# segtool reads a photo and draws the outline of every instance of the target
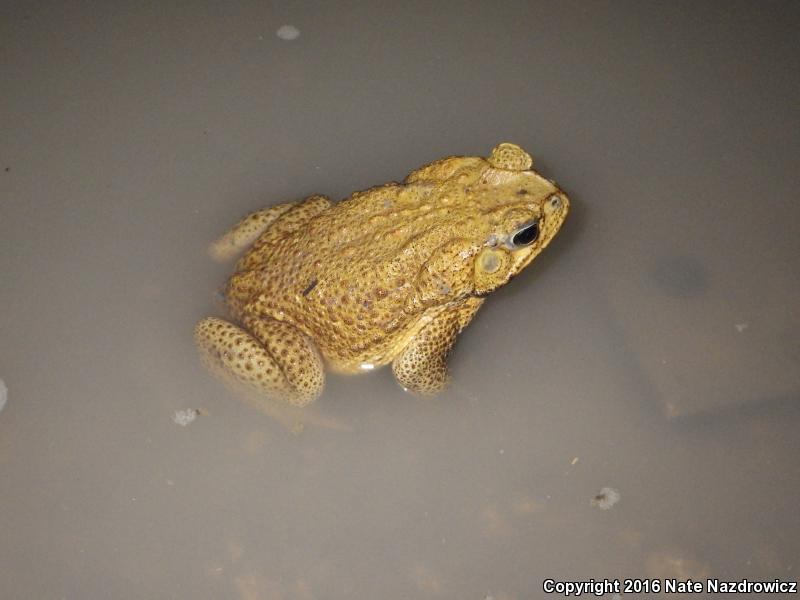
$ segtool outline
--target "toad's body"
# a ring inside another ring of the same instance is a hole
[[[487,295],[523,269],[553,238],[568,213],[568,199],[558,187],[532,170],[530,156],[513,144],[500,144],[487,159],[476,157],[449,157],[413,171],[403,184],[392,183],[356,193],[335,205],[323,196],[313,196],[299,202],[282,204],[251,214],[211,247],[213,255],[226,258],[249,246],[229,281],[225,296],[237,325],[215,318],[203,319],[195,330],[196,341],[207,362],[220,374],[296,404],[305,404],[319,395],[323,384],[323,363],[334,371],[353,373],[391,363],[400,385],[419,393],[436,393],[447,381],[445,361],[459,331],[469,323]]]

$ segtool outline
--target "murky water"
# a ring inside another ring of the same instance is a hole
[[[0,307],[0,376],[8,391],[0,416],[0,595],[4,598],[463,598],[506,600],[544,597],[542,581],[637,577],[796,581],[800,575],[800,435],[800,214],[797,179],[800,168],[800,11],[797,3],[482,3],[288,5],[244,4],[20,4],[0,12]],[[504,139],[530,149],[542,173],[558,180],[573,200],[572,213],[562,233],[533,266],[490,299],[455,347],[452,388],[434,401],[404,395],[386,370],[355,378],[332,377],[312,413],[278,422],[242,402],[202,371],[190,339],[195,321],[215,311],[215,293],[229,272],[204,254],[208,243],[249,210],[318,192],[336,197],[402,176],[424,162],[450,154],[482,154]]]

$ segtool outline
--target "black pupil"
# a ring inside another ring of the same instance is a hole
[[[519,231],[515,234],[512,241],[515,246],[523,246],[531,244],[537,239],[539,231],[538,228],[538,224],[535,222]]]

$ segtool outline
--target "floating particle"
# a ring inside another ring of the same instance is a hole
[[[287,41],[291,41],[296,39],[299,37],[300,33],[299,29],[292,25],[283,25],[276,31],[276,35],[281,39]]]
[[[193,408],[176,411],[171,419],[177,424],[185,427],[191,423],[199,416],[205,414],[201,409],[196,409]]]
[[[734,325],[738,333],[742,333],[749,325],[749,323],[745,322],[741,322],[743,323],[737,323]]]
[[[610,487],[604,487],[591,499],[590,504],[593,506],[604,510],[608,510],[614,506],[619,501],[621,497],[620,493],[615,489]]]
[[[6,404],[7,400],[8,393],[8,389],[6,385],[2,379],[0,379],[0,411],[2,411]]]

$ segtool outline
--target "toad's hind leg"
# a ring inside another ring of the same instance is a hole
[[[324,383],[324,373],[322,360],[312,341],[291,324],[267,318],[251,319],[246,324],[252,334],[233,324],[218,318],[210,317],[199,322],[194,331],[195,342],[206,366],[217,376],[229,383],[254,389],[272,399],[281,399],[297,406],[303,406],[315,400],[321,394]]]
[[[221,262],[229,260],[250,246],[276,220],[298,203],[294,202],[287,202],[256,211],[247,215],[222,236],[210,245],[209,253],[214,260]]]
[[[304,224],[311,218],[330,207],[331,203],[327,197],[319,195],[314,195],[297,202],[289,202],[276,205],[251,213],[243,218],[226,233],[210,245],[209,252],[214,259],[220,262],[228,260],[234,257],[251,246],[259,247],[270,243],[284,235],[292,232]]]
[[[254,242],[251,249],[240,259],[236,266],[236,271],[246,271],[266,264],[271,250],[271,246],[302,228],[313,218],[331,207],[331,202],[327,197],[320,195],[313,195],[291,206],[290,209],[281,214]]]
[[[483,302],[483,298],[469,298],[459,307],[442,313],[425,326],[395,359],[391,365],[397,382],[406,389],[421,395],[433,395],[444,389],[449,381],[446,361],[459,332],[470,322]]]

